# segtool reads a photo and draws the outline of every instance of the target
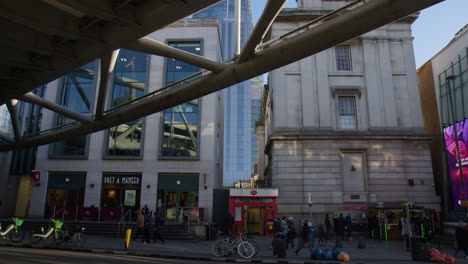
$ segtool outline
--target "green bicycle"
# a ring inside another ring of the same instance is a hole
[[[53,225],[45,232],[43,227],[41,227],[41,233],[31,233],[31,241],[34,245],[35,244],[39,243],[41,240],[46,239],[53,234],[52,238],[52,242],[56,245],[60,245],[64,242],[65,238],[65,232],[61,229],[64,223],[62,221],[58,220],[50,219],[52,221]]]
[[[10,240],[17,243],[22,241],[23,240],[25,236],[25,232],[22,230],[21,226],[23,223],[25,221],[18,218],[14,217],[11,219],[13,220],[13,224],[8,225],[4,232],[3,230],[0,222],[0,238],[4,237],[8,234],[10,234]]]
[[[239,254],[243,258],[251,258],[255,255],[256,251],[253,245],[249,241],[245,241],[242,234],[238,237],[228,236],[224,236],[219,238],[213,242],[211,250],[214,256],[228,256],[234,254]]]

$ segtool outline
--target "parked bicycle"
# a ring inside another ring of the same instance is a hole
[[[252,235],[248,233],[241,233],[240,235],[242,236],[243,240],[249,242],[254,248],[255,253],[254,254],[253,256],[256,256],[258,253],[260,248],[256,241],[254,239]]]
[[[252,258],[255,253],[255,249],[253,245],[249,242],[243,239],[245,237],[242,233],[238,236],[223,236],[214,241],[212,245],[212,254],[215,256],[229,256],[233,254],[239,254],[243,258]]]
[[[41,232],[39,233],[31,233],[31,241],[34,245],[38,243],[42,240],[44,240],[48,238],[52,235],[52,240],[53,244],[57,245],[61,245],[64,242],[65,238],[65,234],[64,230],[61,229],[64,223],[62,221],[58,220],[50,219],[52,221],[53,225],[45,232],[45,228],[41,227]]]
[[[7,226],[7,227],[4,232],[0,221],[0,238],[2,238],[8,235],[9,233],[9,237],[12,242],[16,242],[16,243],[20,242],[24,239],[25,235],[25,233],[22,229],[21,227],[24,221],[24,220],[14,217],[12,218],[13,222],[13,223]]]
[[[64,230],[65,234],[65,239],[64,239],[67,244],[78,246],[82,246],[86,244],[86,236],[84,232],[86,228],[82,227],[81,227],[76,223],[70,230],[66,225]]]

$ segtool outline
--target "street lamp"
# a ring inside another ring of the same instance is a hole
[[[450,82],[455,80],[456,77],[454,75],[450,75],[446,77],[448,93],[449,93],[450,105],[451,112],[453,124],[454,129],[456,146],[457,156],[457,160],[460,173],[462,189],[463,200],[467,200],[467,193],[465,187],[463,170],[462,165],[462,161],[461,157],[460,150],[458,135],[457,120],[455,116],[454,104],[452,96],[452,91],[450,86]],[[468,206],[467,209],[466,207],[467,211],[466,217],[468,218]]]

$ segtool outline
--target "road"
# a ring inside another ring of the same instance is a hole
[[[206,261],[201,261],[185,260],[161,258],[157,258],[138,256],[134,256],[103,254],[68,251],[31,248],[7,247],[0,247],[1,263],[16,264],[78,264],[86,263],[91,264],[133,264],[131,263],[140,264],[148,263],[181,264],[187,263],[194,264],[199,264],[206,263]],[[230,262],[214,262],[214,261],[209,264],[225,264]]]

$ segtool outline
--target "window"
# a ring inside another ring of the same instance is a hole
[[[341,129],[356,129],[357,127],[356,104],[356,97],[354,96],[338,96],[338,128]]]
[[[335,47],[336,67],[337,71],[352,71],[351,49],[351,47],[346,45],[341,45],[343,46],[337,46]]]
[[[116,107],[142,96],[145,93],[148,60],[148,55],[144,53],[121,49],[116,63],[116,67],[113,84],[111,103],[111,107]],[[110,128],[108,131],[109,136],[106,155],[110,156],[138,157],[141,153],[142,123],[143,118]]]
[[[94,81],[97,65],[97,61],[94,61],[74,71],[67,74],[63,77],[63,82],[59,104],[71,110],[84,115],[88,115],[93,101],[92,97],[95,85]],[[51,156],[85,156],[86,135],[81,136],[74,137],[52,144],[51,147]],[[60,114],[58,114],[56,124],[58,126],[64,125],[76,122],[75,120]]]
[[[199,100],[197,99],[166,110],[163,112],[163,121],[162,146],[161,155],[167,157],[194,157],[198,156],[198,147],[199,113]],[[171,58],[166,58],[166,73],[165,83],[168,85],[200,71],[200,68]],[[197,55],[201,55],[201,41],[170,41],[168,45]]]

